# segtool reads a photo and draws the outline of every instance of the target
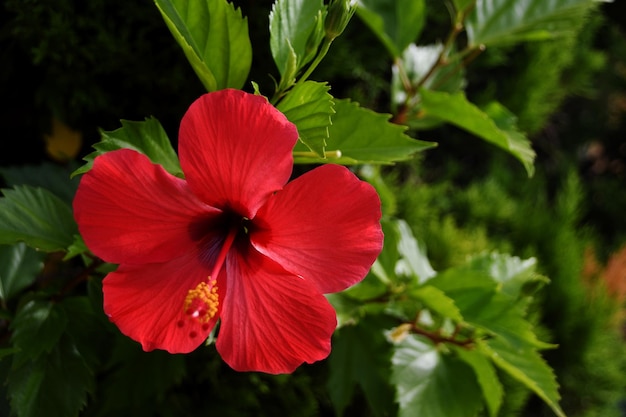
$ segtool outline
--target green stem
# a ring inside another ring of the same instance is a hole
[[[429,69],[426,74],[422,77],[414,87],[414,91],[417,92],[424,84],[434,73],[438,68],[447,65],[449,62],[446,56],[452,46],[458,35],[463,29],[462,22],[457,21],[454,25],[447,38],[435,62]]]
[[[315,152],[311,151],[294,151],[293,154],[294,157],[313,158],[317,158],[321,157]],[[342,154],[343,153],[339,150],[332,150],[328,151],[324,151],[324,158],[328,158],[335,159],[341,158]]]
[[[316,68],[321,62],[328,52],[332,41],[326,37],[325,37],[322,44],[320,51],[314,60],[309,66],[304,74],[300,78],[296,83],[295,86],[296,87],[301,84],[308,79],[308,78]]]
[[[289,86],[283,90],[279,90],[275,92],[270,102],[275,105],[284,97],[289,90],[298,86],[305,82],[320,63],[326,55],[328,53],[332,40],[324,38],[321,48],[319,52],[313,61],[309,66],[305,72],[295,84]]]

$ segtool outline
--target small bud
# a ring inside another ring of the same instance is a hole
[[[304,65],[309,62],[317,55],[320,44],[325,35],[324,24],[324,14],[320,11],[316,17],[315,24],[313,29],[309,35],[305,44],[305,49],[304,56],[300,65]]]
[[[328,9],[328,13],[325,20],[325,27],[326,37],[331,40],[333,40],[341,34],[345,29],[348,23],[356,10],[356,0],[331,0]]]

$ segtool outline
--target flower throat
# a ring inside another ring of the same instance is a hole
[[[219,297],[217,283],[217,278],[222,268],[228,252],[232,246],[238,233],[241,229],[241,224],[231,225],[221,247],[212,270],[206,281],[202,281],[194,288],[188,291],[183,303],[183,310],[186,316],[202,324],[202,329],[206,331],[209,327],[209,322],[217,314],[219,306]],[[188,335],[192,338],[197,337],[197,333],[193,331]],[[179,327],[183,327],[184,323],[182,320],[177,323]]]

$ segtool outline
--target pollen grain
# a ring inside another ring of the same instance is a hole
[[[217,313],[219,304],[218,289],[216,285],[216,280],[209,278],[208,282],[204,281],[200,283],[193,289],[190,289],[184,301],[183,307],[186,314],[204,324],[209,322]]]

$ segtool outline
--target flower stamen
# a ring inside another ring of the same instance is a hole
[[[209,277],[209,282],[204,281],[200,283],[193,289],[189,290],[183,304],[184,311],[187,315],[203,324],[208,322],[217,314],[219,303],[218,289],[216,284],[216,280]]]

